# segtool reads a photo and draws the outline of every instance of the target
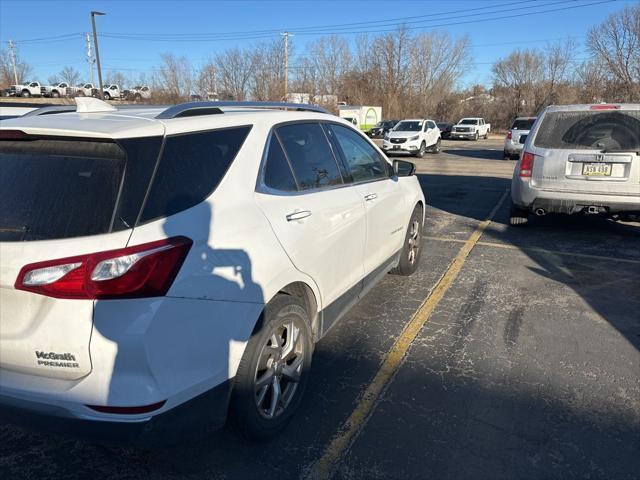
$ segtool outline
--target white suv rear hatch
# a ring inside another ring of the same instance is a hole
[[[64,379],[79,379],[92,370],[89,348],[92,328],[93,300],[60,298],[16,289],[16,282],[23,267],[29,264],[124,247],[132,230],[121,227],[114,233],[115,211],[123,181],[126,156],[116,143],[102,140],[75,140],[32,138],[21,138],[20,132],[4,130],[0,136],[0,190],[2,194],[0,209],[0,370]]]
[[[532,144],[527,150],[536,155],[531,183],[534,187],[552,191],[598,194],[608,194],[640,196],[640,106],[626,105],[621,106],[595,105],[580,107],[560,107],[556,110],[547,111],[539,122]]]

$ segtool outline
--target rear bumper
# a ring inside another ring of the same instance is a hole
[[[605,214],[623,213],[640,213],[640,196],[601,194],[574,193],[550,191],[533,188],[518,179],[512,183],[512,199],[514,204],[522,208],[533,212],[538,209],[542,209],[547,213],[555,213],[572,214],[585,212],[590,207],[596,207],[596,212]]]
[[[520,143],[516,143],[511,140],[506,140],[504,145],[504,149],[505,153],[513,155],[521,153],[523,149],[524,145]]]
[[[0,421],[10,423],[31,429],[103,443],[110,443],[146,447],[161,447],[192,441],[222,427],[225,422],[231,390],[231,381],[227,381],[174,408],[154,416],[130,421],[109,421],[102,417],[98,419],[74,417],[74,413],[62,407],[26,400],[19,399],[0,394]]]

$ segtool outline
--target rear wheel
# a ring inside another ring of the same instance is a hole
[[[397,267],[393,269],[390,273],[398,275],[408,276],[414,273],[418,267],[421,253],[421,240],[423,224],[423,211],[421,205],[416,205],[413,212],[408,226],[402,251],[399,263]]]
[[[484,136],[484,139],[487,140],[488,138],[489,132],[487,131]]]
[[[518,207],[512,203],[511,205],[509,221],[510,225],[515,226],[523,226],[527,224],[529,215],[528,211],[524,209]]]
[[[313,347],[309,315],[302,301],[295,297],[287,295],[278,295],[266,306],[261,319],[262,324],[251,336],[237,371],[231,402],[231,419],[242,435],[250,439],[265,439],[273,436],[282,431],[301,403],[311,363]]]

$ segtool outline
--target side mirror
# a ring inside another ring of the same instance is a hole
[[[416,168],[414,163],[402,160],[394,159],[393,162],[393,170],[395,174],[399,177],[405,177],[414,175]]]

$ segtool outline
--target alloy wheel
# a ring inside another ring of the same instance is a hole
[[[304,361],[304,332],[292,320],[282,321],[277,328],[273,329],[262,349],[259,356],[254,379],[254,393],[255,403],[259,413],[263,417],[270,420],[282,414],[288,407],[295,395],[301,377]]]
[[[420,223],[418,219],[414,219],[411,223],[410,228],[408,239],[408,260],[410,264],[414,264],[418,257],[419,250],[420,246]]]

